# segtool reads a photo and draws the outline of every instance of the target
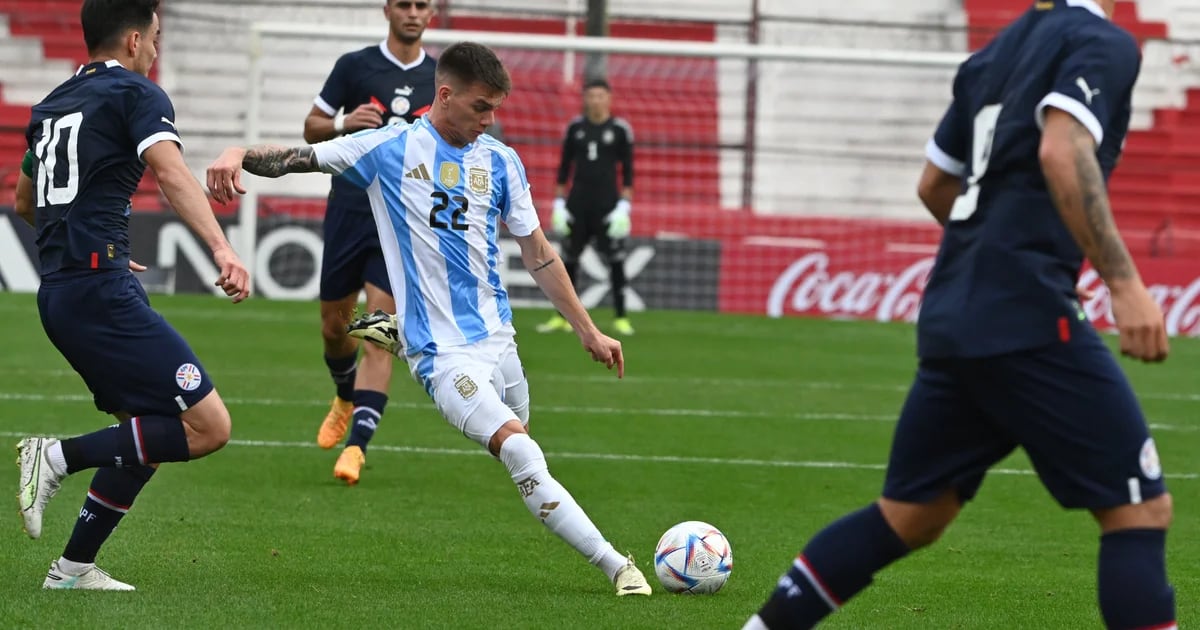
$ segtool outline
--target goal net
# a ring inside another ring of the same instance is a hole
[[[581,88],[587,56],[603,52],[608,81],[613,85],[613,113],[629,121],[635,136],[635,186],[632,241],[626,267],[630,282],[627,300],[630,310],[672,308],[902,320],[914,319],[939,232],[915,198],[915,183],[923,162],[923,148],[948,100],[953,72],[962,54],[754,45],[720,42],[715,26],[692,25],[686,36],[708,42],[623,38],[621,24],[613,24],[611,39],[431,29],[424,40],[432,55],[449,43],[469,39],[493,46],[509,69],[515,87],[499,113],[503,140],[515,148],[525,163],[543,225],[547,228],[561,144],[568,121],[581,112]],[[231,58],[240,54],[250,69],[248,79],[193,76],[205,70],[175,66],[174,90],[208,80],[214,90],[239,91],[232,103],[184,107],[189,121],[213,131],[203,141],[218,145],[247,142],[302,144],[303,121],[336,59],[345,52],[380,43],[384,28],[314,24],[256,23],[247,31],[222,31],[224,40],[204,44]],[[270,180],[251,177],[237,220],[244,253],[254,257],[259,293],[271,297],[315,298],[320,257],[320,220],[329,183],[325,175],[309,175]],[[504,241],[503,277],[516,304],[546,304],[520,263],[514,242]],[[589,307],[609,305],[608,269],[590,249],[582,258],[580,295]],[[232,123],[203,125],[204,116],[223,116]],[[664,26],[663,37],[682,37]],[[217,146],[199,153],[215,156]]]

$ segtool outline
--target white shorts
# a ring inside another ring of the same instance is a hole
[[[467,437],[487,448],[490,438],[506,423],[513,420],[525,422],[514,409],[528,410],[528,391],[515,340],[515,330],[510,323],[486,339],[469,345],[439,348],[436,355],[419,354],[407,357],[412,377],[424,386],[445,419]]]

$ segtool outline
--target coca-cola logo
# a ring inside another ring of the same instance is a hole
[[[1146,288],[1160,306],[1165,316],[1166,331],[1168,335],[1200,336],[1200,277],[1196,277],[1187,285],[1152,284]],[[1084,303],[1083,307],[1089,319],[1101,328],[1114,328],[1115,324],[1111,311],[1111,295],[1096,271],[1089,268],[1081,274],[1079,284],[1081,288],[1092,291],[1094,296]]]
[[[848,270],[831,272],[828,253],[816,252],[804,256],[787,267],[774,283],[767,299],[767,315],[778,318],[788,312],[817,313],[834,316],[872,317],[879,321],[916,321],[924,287],[934,263],[933,257],[922,258],[896,273]]]

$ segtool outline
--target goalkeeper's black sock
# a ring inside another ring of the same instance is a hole
[[[625,289],[627,282],[623,261],[618,261],[611,266],[610,273],[610,277],[613,301],[614,305],[615,317],[620,318],[626,317],[626,310]]]

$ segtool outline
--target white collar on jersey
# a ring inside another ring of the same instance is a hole
[[[118,61],[114,59],[110,59],[105,62],[105,66],[108,68],[119,67],[123,67],[123,65]],[[89,64],[83,64],[85,65],[80,65],[75,74],[77,75]]]
[[[1104,19],[1108,19],[1108,17],[1101,7],[1093,0],[1066,0],[1066,4],[1071,7],[1081,7]]]
[[[423,48],[422,48],[418,57],[415,61],[409,64],[405,64],[392,54],[387,45],[387,40],[384,40],[379,46],[382,53],[385,58],[403,70],[410,70],[418,66],[426,60],[426,54]]]

